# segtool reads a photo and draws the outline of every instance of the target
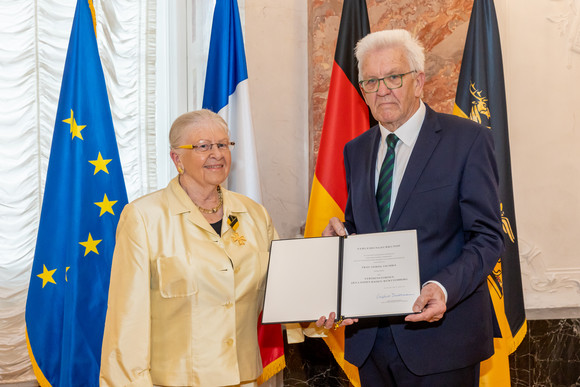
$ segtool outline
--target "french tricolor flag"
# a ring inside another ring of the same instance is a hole
[[[228,189],[242,194],[251,198],[257,202],[261,202],[261,191],[249,97],[248,78],[243,39],[237,0],[217,0],[214,12],[204,92],[203,107],[218,113],[228,124],[232,140],[237,143],[232,153],[232,166],[228,180]]]
[[[237,143],[232,154],[232,167],[228,180],[228,189],[249,197],[261,203],[261,192],[249,97],[248,79],[243,38],[238,8],[236,0],[217,0],[214,12],[204,92],[203,107],[218,113],[228,124],[231,134],[231,139]],[[285,362],[282,331],[280,324],[262,325],[259,320],[257,329],[263,368],[263,373],[258,379],[258,384],[262,384],[285,368]]]

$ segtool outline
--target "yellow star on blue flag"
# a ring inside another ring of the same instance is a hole
[[[78,0],[74,17],[64,70],[54,129],[34,258],[31,274],[25,315],[27,340],[35,374],[40,386],[98,386],[102,341],[107,304],[110,271],[115,241],[115,232],[121,211],[128,202],[103,72],[99,55],[89,0]]]
[[[101,216],[106,212],[110,213],[114,215],[114,212],[112,208],[117,202],[116,200],[112,201],[108,199],[106,194],[104,194],[104,197],[102,202],[95,202],[95,206],[96,205],[101,208],[99,216]]]
[[[76,137],[82,140],[83,140],[81,133],[81,131],[87,126],[85,125],[78,125],[74,117],[74,113],[72,109],[71,110],[71,114],[70,118],[64,119],[63,122],[68,123],[70,126],[70,131],[73,140]]]
[[[47,269],[45,265],[43,265],[43,272],[41,273],[36,276],[42,279],[42,288],[44,288],[46,284],[50,282],[51,283],[56,284],[55,280],[53,279],[53,275],[57,269],[49,270]]]
[[[113,160],[111,159],[103,159],[103,158],[100,152],[99,152],[96,160],[88,160],[89,162],[95,166],[94,172],[95,176],[98,172],[102,171],[108,174],[107,164]]]

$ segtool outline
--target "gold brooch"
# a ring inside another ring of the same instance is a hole
[[[234,232],[232,236],[232,240],[240,245],[240,246],[245,245],[246,240],[244,236],[242,235],[240,235],[236,232]]]

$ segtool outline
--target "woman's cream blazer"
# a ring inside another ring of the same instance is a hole
[[[212,386],[235,385],[243,381],[256,379],[261,373],[262,369],[257,337],[257,321],[261,310],[270,243],[277,235],[270,217],[263,206],[242,195],[223,189],[224,211],[221,238],[213,229],[174,178],[166,188],[138,199],[126,206],[119,221],[116,245],[113,258],[108,307],[102,351],[100,382],[102,386]],[[236,217],[239,225],[235,231],[227,222],[230,215]]]

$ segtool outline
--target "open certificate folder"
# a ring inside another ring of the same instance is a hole
[[[276,240],[272,242],[266,285],[262,324],[314,321],[332,312],[344,318],[361,318],[365,317],[408,314],[412,313],[412,307],[420,292],[420,284],[416,230],[354,235],[346,237],[325,237]]]

